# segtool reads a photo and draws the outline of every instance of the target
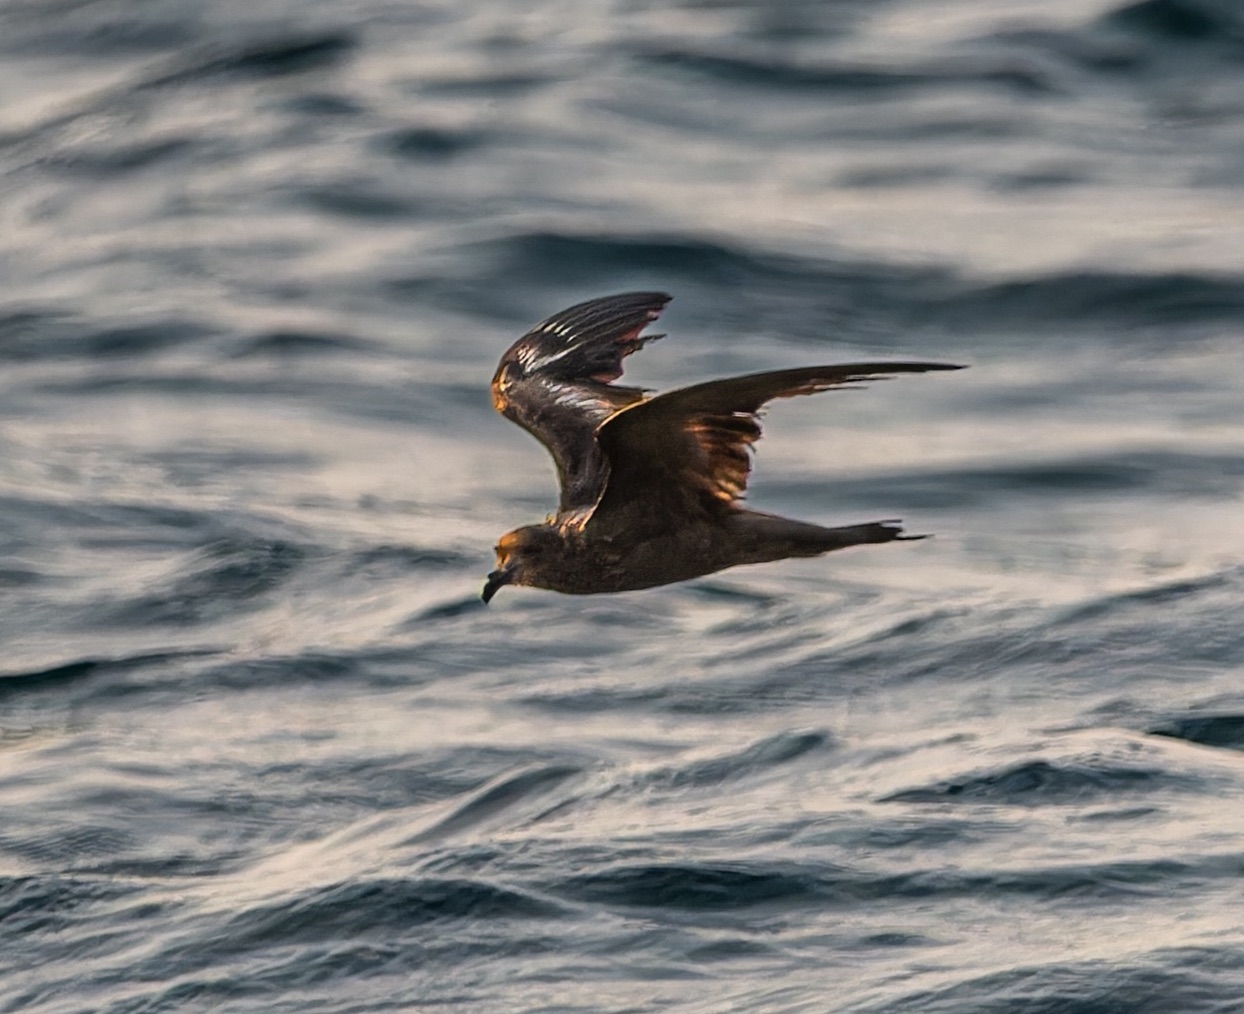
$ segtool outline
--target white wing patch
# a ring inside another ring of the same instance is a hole
[[[534,347],[530,347],[520,350],[518,356],[525,370],[529,371],[542,369],[550,364],[563,358],[576,350],[577,344],[572,342],[564,349],[551,355],[537,356]]]
[[[556,404],[581,411],[599,411],[601,404],[599,397],[589,391],[577,386],[568,384],[553,383],[548,385],[547,389]]]

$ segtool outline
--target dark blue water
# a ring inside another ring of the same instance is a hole
[[[218,0],[17,0],[0,6],[0,1003],[2,1012],[722,1011],[965,1014],[1244,1012],[1244,13],[1230,0],[652,3]],[[970,362],[972,369],[776,404],[759,454],[754,505],[831,525],[898,516],[935,539],[735,571],[646,593],[579,599],[509,588],[486,610],[476,600],[497,536],[555,506],[554,471],[540,446],[493,412],[486,385],[499,355],[526,326],[572,302],[633,287],[673,292],[661,342],[630,361],[628,378],[657,388],[752,369],[892,356]]]

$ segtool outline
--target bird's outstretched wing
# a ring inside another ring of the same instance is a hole
[[[765,403],[774,398],[809,394],[869,379],[885,379],[894,374],[960,369],[957,365],[928,362],[895,362],[887,363],[859,363],[789,369],[716,380],[672,391],[621,409],[602,423],[595,436],[608,464],[608,480],[590,523],[607,525],[637,512],[660,518],[664,512],[676,512],[679,516],[713,514],[739,510],[751,469],[750,448],[762,435],[758,414]]]
[[[641,335],[642,330],[659,315],[672,297],[660,292],[632,292],[594,299],[563,310],[532,328],[503,355],[491,385],[496,409],[528,431],[547,447],[556,462],[561,488],[560,513],[590,508],[599,499],[607,471],[594,434],[599,425],[618,410],[645,399],[642,389],[611,385],[623,372],[623,358],[662,335]]]

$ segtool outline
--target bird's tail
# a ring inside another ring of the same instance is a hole
[[[749,511],[739,514],[739,522],[755,554],[755,563],[797,556],[814,556],[857,545],[916,540],[928,537],[924,535],[906,535],[898,520],[892,519],[848,526],[829,528],[772,515]]]

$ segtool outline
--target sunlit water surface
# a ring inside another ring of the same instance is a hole
[[[1244,14],[1228,0],[660,3],[217,0],[13,2],[0,16],[0,1011],[678,1011],[1077,1014],[1244,1011]],[[778,404],[767,418],[752,503],[830,525],[897,516],[934,539],[738,571],[641,594],[579,599],[508,589],[486,610],[476,599],[498,533],[543,516],[556,501],[552,467],[538,444],[493,413],[486,386],[499,353],[529,324],[571,302],[634,287],[672,291],[663,341],[631,361],[628,377],[655,388],[753,369],[880,357],[946,359],[972,368]]]

